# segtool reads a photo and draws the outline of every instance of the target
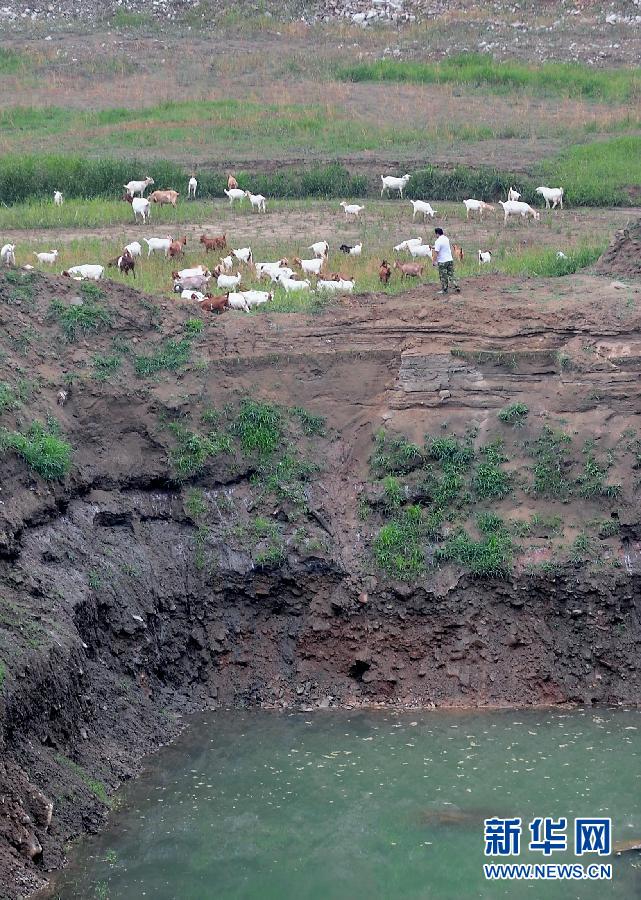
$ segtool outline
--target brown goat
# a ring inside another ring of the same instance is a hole
[[[324,280],[331,281],[353,281],[353,276],[343,274],[339,272],[333,272],[326,275],[322,276]]]
[[[402,278],[413,277],[419,277],[423,275],[424,266],[416,263],[399,263],[397,260],[394,264],[394,268],[400,270],[401,276]]]
[[[108,267],[116,267],[124,274],[131,272],[135,279],[135,259],[126,248],[120,257],[114,258],[107,263]]]
[[[391,276],[391,268],[385,259],[380,263],[379,272],[379,279],[381,283],[386,285],[389,281]]]
[[[238,183],[233,174],[230,174],[228,178],[227,185],[227,189],[229,190],[238,188]]]
[[[464,253],[463,249],[460,245],[454,244],[452,246],[452,253],[455,260],[463,261],[464,257]]]
[[[173,190],[156,190],[149,195],[148,199],[150,202],[160,204],[158,205],[170,204],[174,207],[176,207],[176,203],[180,192]]]
[[[177,240],[172,241],[168,249],[168,256],[171,258],[184,255],[184,247],[187,242],[186,236],[184,236]]]
[[[205,251],[207,252],[226,248],[227,244],[226,239],[226,234],[211,237],[203,234],[200,238],[200,242],[205,246]]]
[[[215,296],[207,295],[201,304],[201,308],[209,312],[215,312],[218,314],[222,312],[227,308],[228,298],[228,294],[224,294]]]

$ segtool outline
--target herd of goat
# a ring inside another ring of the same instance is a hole
[[[172,272],[173,290],[183,298],[196,301],[206,310],[220,312],[227,308],[246,310],[273,300],[273,290],[239,290],[244,276],[240,267],[245,266],[252,273],[250,280],[269,280],[273,287],[280,286],[287,294],[312,290],[311,278],[315,278],[315,290],[326,293],[352,294],[356,283],[351,276],[328,270],[329,248],[327,241],[319,241],[307,247],[314,254],[310,259],[293,258],[291,268],[287,257],[271,262],[255,262],[250,247],[227,250],[227,235],[203,235],[199,238],[205,252],[221,253],[218,264],[210,268],[202,264]],[[394,252],[408,252],[413,262],[395,261],[392,266],[384,258],[379,265],[379,280],[385,286],[396,269],[401,278],[421,278],[425,265],[414,260],[424,258],[432,262],[433,249],[420,238],[410,238],[396,245]],[[176,190],[154,190],[148,197],[144,196],[146,189],[154,184],[154,180],[148,176],[141,180],[131,180],[125,187],[123,199],[131,204],[135,221],[149,222],[151,204],[176,206],[179,194]],[[175,240],[169,236],[143,239],[147,245],[147,257],[160,252],[168,259],[178,259],[184,255],[187,236]],[[500,201],[506,224],[511,216],[539,220],[541,214],[528,204],[520,200],[521,194],[511,186],[506,201]],[[109,261],[107,265],[135,278],[136,260],[144,255],[141,243],[136,240],[128,243],[119,256]],[[266,213],[266,197],[239,188],[235,176],[230,175],[225,193],[231,204],[249,198],[253,211]],[[83,264],[67,268],[62,275],[81,280],[98,280],[104,276],[104,266],[97,264]],[[563,188],[539,187],[536,192],[544,198],[546,208],[563,208]],[[401,177],[382,176],[381,196],[395,190],[401,198],[411,175]],[[467,219],[475,212],[481,221],[485,213],[494,211],[496,206],[471,198],[464,201]],[[429,202],[411,199],[414,221],[417,214],[433,219],[437,212]],[[15,244],[7,243],[0,250],[0,263],[16,266]],[[53,265],[57,261],[58,250],[34,253],[40,264]],[[343,201],[341,205],[347,217],[358,218],[365,206]],[[342,244],[339,249],[348,256],[361,256],[361,242],[354,245]],[[198,188],[196,176],[189,177],[187,197],[195,200]],[[491,250],[478,250],[479,265],[491,262]],[[463,248],[454,243],[452,250],[455,259],[463,260]],[[55,191],[53,201],[57,207],[65,201],[60,191]],[[212,281],[223,294],[211,294]],[[27,263],[23,268],[34,268]]]

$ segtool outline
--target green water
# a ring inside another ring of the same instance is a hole
[[[176,743],[153,757],[144,776],[124,790],[124,803],[102,835],[84,842],[53,893],[62,900],[151,898],[155,900],[198,900],[242,898],[261,900],[466,900],[470,898],[641,898],[641,854],[614,858],[583,857],[581,862],[613,862],[612,882],[485,882],[482,872],[484,816],[521,816],[526,826],[535,816],[565,816],[571,825],[575,816],[612,816],[615,841],[641,838],[641,712],[591,709],[567,712],[545,710],[459,713],[358,711],[301,713],[213,712],[194,722]],[[525,848],[516,862],[573,862],[573,853],[557,853],[548,858]]]

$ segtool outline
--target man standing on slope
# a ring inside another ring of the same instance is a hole
[[[441,285],[441,289],[438,294],[443,295],[447,294],[450,282],[457,293],[461,291],[454,274],[454,265],[449,238],[445,236],[442,228],[436,227],[435,232],[437,238],[434,245],[432,254],[433,264],[438,267],[438,271]]]

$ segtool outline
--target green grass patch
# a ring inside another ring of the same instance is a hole
[[[422,544],[426,536],[426,524],[423,511],[419,506],[413,505],[404,509],[395,520],[383,526],[374,540],[374,556],[378,565],[391,576],[404,580],[418,577],[425,569],[425,555]]]
[[[0,692],[2,691],[6,678],[6,668],[4,663],[0,660]]]
[[[523,427],[526,418],[529,412],[529,408],[525,403],[517,402],[507,406],[500,410],[497,416],[500,421],[518,428]]]
[[[594,264],[599,258],[607,246],[605,239],[602,244],[579,247],[568,251],[565,257],[557,257],[557,251],[552,249],[538,250],[526,250],[520,253],[506,255],[498,261],[497,267],[506,274],[533,277],[562,277],[573,274],[581,269]]]
[[[283,425],[282,414],[279,408],[271,404],[245,398],[241,403],[234,421],[231,426],[231,431],[239,438],[243,452],[249,455],[256,454],[263,456],[271,455],[281,444],[283,437]]]
[[[71,343],[75,342],[79,335],[103,330],[111,326],[111,317],[109,311],[103,306],[96,303],[89,299],[80,304],[65,305],[61,300],[53,299],[50,308],[51,313],[60,326],[67,342]]]
[[[223,453],[231,453],[232,449],[231,442],[228,436],[213,431],[205,436],[192,432],[179,423],[172,423],[169,427],[176,440],[176,445],[170,452],[170,461],[174,475],[181,480],[191,477],[201,471],[208,459]]]
[[[54,428],[45,426],[38,421],[34,421],[25,432],[10,431],[6,429],[0,430],[0,452],[13,451],[22,457],[33,470],[46,480],[62,480],[70,471],[72,450],[70,445],[59,437]]]
[[[513,60],[496,62],[490,54],[460,53],[435,63],[412,61],[382,60],[337,66],[335,75],[340,79],[350,81],[408,82],[426,84],[456,84],[511,94],[516,91],[541,96],[562,96],[608,102],[626,103],[641,98],[641,74],[638,68],[600,69],[580,63],[567,63],[549,62],[538,65],[523,63]]]
[[[423,465],[425,458],[424,451],[418,446],[410,442],[405,436],[392,434],[380,429],[375,436],[374,450],[370,463],[373,473],[380,478],[387,475],[403,475],[415,470]]]
[[[535,461],[533,472],[534,477],[533,486],[533,493],[555,499],[567,499],[572,493],[572,484],[568,474],[571,463],[570,457],[571,437],[563,432],[545,426],[540,435],[530,447],[530,452]]]
[[[106,787],[103,782],[93,778],[79,765],[67,757],[61,754],[55,754],[54,758],[57,763],[72,771],[81,782],[86,785],[89,789],[100,802],[109,807],[111,806],[111,802],[108,796]]]
[[[310,436],[324,436],[326,433],[326,418],[316,415],[310,413],[302,407],[295,407],[290,410],[291,415],[297,418],[300,422],[301,428],[304,434]]]
[[[503,578],[508,576],[512,568],[513,546],[510,538],[505,530],[493,530],[483,536],[481,540],[477,541],[471,538],[464,529],[460,529],[455,534],[448,538],[444,545],[436,549],[436,559],[444,561],[451,561],[459,563],[477,577],[496,577]]]
[[[93,367],[95,371],[94,377],[100,381],[105,381],[111,376],[117,373],[121,367],[122,363],[122,357],[118,354],[111,354],[107,355],[96,355],[93,360]]]
[[[28,55],[9,48],[0,47],[0,75],[10,75],[20,73],[31,67],[31,59]]]
[[[138,377],[149,377],[163,371],[175,371],[183,367],[188,363],[191,353],[191,342],[187,339],[177,341],[169,339],[164,342],[154,353],[148,356],[141,355],[134,358],[134,371]]]
[[[629,188],[637,188],[641,181],[641,135],[617,136],[609,140],[575,145],[562,152],[558,157],[547,161],[539,167],[541,175],[554,181],[554,186],[563,186],[569,205],[605,205],[612,206],[630,204]]]

